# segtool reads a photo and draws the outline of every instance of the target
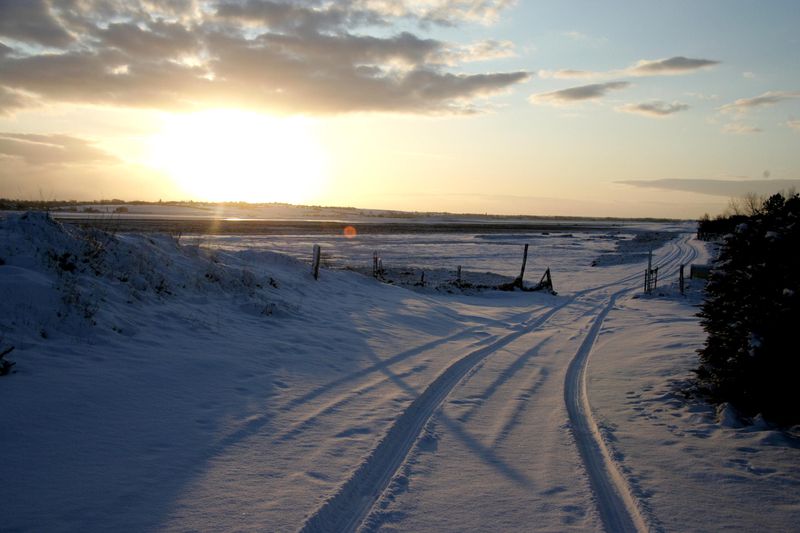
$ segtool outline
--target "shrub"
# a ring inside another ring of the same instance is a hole
[[[700,365],[697,372],[701,384],[717,401],[729,401],[745,414],[752,415],[759,413],[781,424],[800,423],[800,389],[797,385],[800,356],[798,332],[794,330],[800,323],[800,234],[800,199],[797,194],[787,197],[777,194],[764,201],[762,206],[750,216],[738,216],[732,232],[725,237],[720,254],[711,272],[701,313],[702,325],[709,336],[700,352]]]

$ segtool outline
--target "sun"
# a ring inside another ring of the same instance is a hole
[[[275,117],[239,110],[208,110],[187,114],[165,115],[163,128],[149,139],[148,164],[171,177],[179,188],[193,199],[211,201],[230,201],[307,203],[320,196],[326,181],[327,159],[325,152],[312,134],[310,120],[302,117]]]

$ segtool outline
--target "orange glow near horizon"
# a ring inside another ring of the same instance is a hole
[[[249,112],[234,110],[209,110],[189,114],[167,115],[161,130],[149,139],[146,164],[169,175],[179,188],[194,199],[212,201],[233,201],[307,203],[319,197],[327,181],[327,155],[311,134],[308,120],[296,117],[280,118]]]

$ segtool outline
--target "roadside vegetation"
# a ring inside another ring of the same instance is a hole
[[[698,233],[703,238],[718,238],[721,243],[720,254],[712,268],[700,316],[708,338],[700,352],[700,364],[697,371],[700,388],[716,402],[729,402],[741,413],[747,416],[761,415],[768,420],[784,425],[800,424],[800,388],[796,385],[800,374],[800,353],[797,328],[800,323],[800,198],[794,192],[786,194],[776,194],[764,200],[752,195],[731,204],[728,214],[712,220],[705,216],[699,223]]]

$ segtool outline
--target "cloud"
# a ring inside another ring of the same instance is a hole
[[[410,31],[392,31],[415,22],[421,29],[427,24],[488,23],[512,2],[500,0],[440,0],[393,2],[386,0],[353,0],[349,2],[227,0],[208,4],[190,0],[152,1],[86,0],[50,4],[36,0],[13,9],[5,2],[0,34],[25,44],[11,51],[0,47],[0,96],[25,92],[46,101],[144,107],[173,110],[226,106],[242,106],[266,111],[292,113],[333,113],[369,111],[424,113],[464,113],[478,110],[476,99],[503,92],[531,77],[524,71],[466,74],[456,71],[463,63],[513,56],[512,43],[489,39],[476,42],[454,43],[424,37]]]
[[[573,30],[571,31],[562,32],[561,35],[572,41],[590,46],[594,48],[607,44],[608,40],[606,37],[596,37],[580,31]]]
[[[591,71],[568,69],[563,69],[559,70],[539,70],[537,74],[542,78],[567,79],[589,79],[598,77],[598,73]]]
[[[20,93],[0,87],[0,116],[5,115],[13,114],[14,111],[28,107],[34,104],[32,99]]]
[[[589,39],[589,36],[581,32],[572,30],[574,31],[571,31],[563,32],[563,35],[573,40],[577,40],[580,41]]]
[[[25,134],[0,132],[0,197],[30,199],[53,198],[71,198],[96,200],[107,194],[116,196],[155,200],[161,196],[178,198],[182,192],[170,178],[152,169],[123,161],[95,145],[92,141],[75,136],[58,134]]]
[[[459,63],[481,61],[513,57],[516,55],[512,41],[483,40],[478,42],[458,46],[448,49],[444,49],[441,53],[435,60],[447,65],[455,65]]]
[[[800,91],[769,91],[758,96],[750,98],[745,98],[737,99],[732,103],[724,105],[719,109],[723,112],[745,112],[754,108],[773,105],[788,100],[796,99],[800,98]]]
[[[274,30],[291,31],[301,30],[318,32],[323,31],[331,31],[367,25],[385,25],[389,24],[384,14],[377,10],[362,9],[351,5],[332,5],[325,9],[314,8],[314,6],[300,3],[286,3],[280,2],[248,0],[244,2],[223,1],[216,5],[216,15],[221,18],[240,21],[267,26]]]
[[[624,89],[632,85],[628,82],[622,81],[617,81],[598,84],[593,84],[575,87],[552,92],[530,95],[529,100],[533,103],[558,105],[571,103],[581,101],[601,98],[611,91]]]
[[[711,101],[719,99],[719,95],[715,94],[708,94],[696,92],[686,92],[685,95],[690,96],[699,100],[706,101]]]
[[[710,67],[721,63],[715,60],[688,58],[681,56],[676,56],[667,59],[651,60],[642,60],[627,69],[630,75],[648,76],[657,75],[668,75],[683,74],[704,68]]]
[[[571,69],[549,70],[539,70],[539,76],[543,78],[570,79],[602,79],[617,78],[627,76],[639,77],[654,76],[664,76],[688,74],[694,71],[719,64],[719,61],[706,59],[698,59],[676,56],[667,59],[649,60],[641,60],[630,66],[625,68],[606,71],[595,71]]]
[[[760,128],[740,123],[730,123],[723,126],[723,130],[725,133],[740,134],[749,134],[760,133],[764,131]]]
[[[768,179],[754,180],[712,179],[658,179],[654,180],[624,180],[616,182],[636,187],[679,191],[726,197],[739,197],[751,192],[761,195],[768,195],[793,188],[800,189],[800,179],[780,179],[772,180]]]
[[[89,164],[114,162],[118,160],[109,154],[93,146],[91,142],[74,136],[55,134],[46,135],[34,134],[4,133],[0,132],[0,159],[12,158],[21,160],[31,166],[75,164]]]
[[[452,26],[464,22],[474,22],[486,25],[495,23],[499,18],[502,11],[516,4],[516,0],[435,0],[422,2],[414,0],[399,1],[385,0],[376,2],[377,5],[389,6],[390,10],[397,9],[396,5],[401,5],[406,11],[404,17],[417,18],[421,21],[446,26]]]
[[[54,15],[48,2],[44,0],[25,0],[23,1],[0,1],[0,35],[14,39],[47,47],[62,47],[70,45],[74,40],[73,36],[62,26]]]
[[[110,23],[104,28],[95,28],[94,33],[107,48],[115,49],[131,57],[153,58],[168,57],[177,57],[183,54],[191,54],[198,48],[199,44],[197,37],[187,28],[177,23],[169,23],[158,20],[150,22],[143,28],[136,24],[130,23]]]
[[[661,118],[680,112],[685,111],[689,109],[689,105],[678,102],[669,103],[661,101],[655,101],[637,104],[627,104],[617,108],[620,111],[652,117]]]

